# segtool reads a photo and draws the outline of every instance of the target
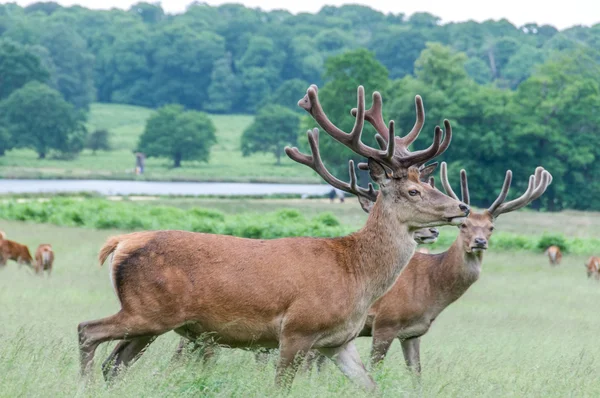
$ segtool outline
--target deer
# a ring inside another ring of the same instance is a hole
[[[595,280],[600,280],[600,258],[595,256],[591,256],[587,261],[584,265],[585,265],[587,274],[587,278],[591,278],[593,275]]]
[[[49,277],[50,276],[52,269],[54,258],[54,252],[50,244],[40,244],[37,249],[35,253],[35,264],[34,269],[36,274],[40,274],[44,271],[47,271]]]
[[[99,251],[99,263],[104,263],[109,257],[109,276],[120,305],[119,312],[104,318],[80,323],[77,328],[78,333],[81,376],[90,376],[94,354],[100,343],[120,340],[102,366],[105,377],[113,377],[120,367],[132,364],[156,337],[172,330],[192,341],[208,334],[220,345],[243,348],[251,347],[280,348],[275,377],[276,386],[287,389],[291,387],[300,360],[313,348],[333,360],[344,375],[367,390],[375,390],[377,386],[362,363],[354,341],[362,328],[370,306],[390,288],[415,251],[414,231],[421,228],[461,224],[470,211],[469,206],[434,189],[419,180],[421,165],[445,152],[451,141],[450,121],[445,120],[446,133],[437,125],[432,143],[427,149],[409,152],[408,147],[419,135],[425,119],[421,96],[415,96],[417,118],[412,130],[405,137],[395,137],[393,120],[389,123],[390,137],[384,150],[365,145],[361,139],[364,122],[382,107],[380,93],[374,93],[374,105],[366,112],[363,86],[357,88],[357,109],[354,126],[347,134],[328,119],[319,102],[316,85],[312,85],[299,103],[329,136],[366,159],[370,177],[379,186],[359,187],[353,160],[348,161],[350,182],[341,181],[328,172],[319,155],[319,128],[307,132],[311,155],[302,154],[297,148],[286,147],[285,152],[292,159],[310,167],[332,186],[375,202],[363,228],[347,236],[334,238],[295,237],[267,240],[182,231],[143,231],[110,237]]]
[[[562,259],[562,255],[561,251],[559,247],[555,245],[551,245],[553,246],[548,247],[546,251],[547,256],[548,254],[550,265],[554,266],[559,265]]]
[[[27,246],[8,239],[3,238],[0,242],[0,265],[5,266],[8,260],[12,260],[17,262],[20,268],[24,264],[31,266],[33,261],[32,257]]]
[[[376,366],[383,361],[391,345],[396,338],[400,340],[406,364],[417,376],[421,374],[420,351],[420,339],[430,328],[433,322],[444,309],[461,297],[480,276],[484,253],[494,229],[494,221],[502,214],[518,210],[540,197],[546,190],[552,179],[551,174],[539,166],[530,178],[528,188],[523,195],[509,202],[505,202],[512,180],[512,171],[507,171],[502,189],[498,197],[487,210],[480,212],[472,211],[460,226],[458,237],[446,252],[433,255],[415,253],[392,288],[371,307],[364,327],[359,336],[373,337],[371,356],[372,365]],[[448,181],[446,162],[441,163],[441,181],[447,195],[459,200]],[[462,202],[469,205],[470,197],[466,172],[463,168],[460,173]],[[319,355],[313,355],[309,358],[313,361],[323,360]]]

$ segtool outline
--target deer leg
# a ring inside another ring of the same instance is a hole
[[[109,356],[102,365],[103,374],[106,381],[117,376],[121,366],[126,367],[130,366],[142,356],[146,349],[154,340],[157,336],[143,336],[133,339],[120,341]]]
[[[407,339],[403,340],[400,340],[406,364],[415,374],[420,375],[421,371],[420,354],[420,337],[416,337]]]
[[[266,366],[268,364],[270,356],[270,350],[266,349],[262,348],[264,349],[259,349],[254,353],[255,361],[262,366]]]
[[[397,328],[387,327],[378,327],[374,324],[373,331],[373,340],[371,354],[371,363],[372,367],[379,365],[385,357],[392,343],[396,337],[398,333]]]
[[[345,376],[362,387],[369,391],[375,391],[377,386],[372,378],[368,373],[362,362],[354,341],[354,339],[341,346],[336,348],[319,348],[319,351],[324,355],[332,359]]]
[[[314,340],[305,336],[289,336],[283,335],[280,340],[279,353],[279,358],[276,371],[275,384],[279,387],[288,390],[290,389],[300,363],[311,348]]]
[[[303,366],[302,367],[302,372],[310,372],[315,363],[317,364],[317,371],[321,371],[323,364],[327,357],[322,354],[317,350],[311,350],[307,355]]]
[[[99,344],[107,341],[129,339],[144,336],[157,336],[167,331],[153,323],[144,319],[139,316],[132,316],[121,310],[116,314],[102,319],[80,323],[78,326],[79,346],[81,371],[82,376],[87,375],[91,369],[93,362],[94,353]]]

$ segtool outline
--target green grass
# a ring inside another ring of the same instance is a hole
[[[503,253],[495,250],[492,242],[490,253],[486,253],[481,278],[464,296],[442,313],[422,342],[423,376],[423,397],[534,397],[599,396],[600,390],[597,374],[600,367],[600,345],[596,344],[600,321],[597,312],[600,284],[586,278],[582,263],[585,257],[566,255],[560,267],[550,268],[544,255],[525,252]],[[119,307],[108,278],[108,269],[97,267],[96,254],[106,237],[117,232],[3,221],[0,225],[12,238],[34,248],[40,243],[53,243],[56,253],[55,270],[51,278],[36,277],[26,268],[19,269],[13,262],[0,271],[0,397],[146,397],[229,396],[258,397],[279,395],[273,387],[274,366],[260,368],[255,365],[252,354],[239,350],[222,350],[215,364],[207,367],[190,360],[176,366],[169,361],[179,339],[172,331],[159,338],[121,380],[110,386],[104,385],[99,367],[115,343],[105,343],[96,351],[95,380],[85,390],[79,382],[76,327],[79,322],[99,318],[116,312]],[[330,364],[321,374],[301,375],[295,380],[291,393],[293,397],[317,396],[322,397],[371,396],[358,391]],[[416,396],[404,365],[399,343],[394,342],[383,368],[373,373],[383,397]],[[360,338],[358,343],[363,360],[368,357],[370,338]]]
[[[150,109],[126,105],[104,104],[92,104],[88,122],[89,131],[100,128],[108,129],[113,150],[108,152],[98,152],[94,156],[90,150],[85,150],[75,160],[45,159],[40,161],[34,151],[20,149],[7,152],[6,156],[0,158],[0,178],[41,178],[136,179],[174,181],[282,182],[320,183],[320,178],[307,167],[297,164],[285,157],[281,166],[276,166],[274,154],[257,154],[244,158],[240,149],[240,138],[243,131],[253,120],[253,116],[243,115],[210,115],[217,129],[217,143],[213,148],[209,163],[193,161],[183,162],[183,167],[176,169],[172,168],[172,160],[161,158],[147,158],[145,175],[137,178],[133,173],[135,162],[133,152],[144,129],[146,119],[153,113]]]

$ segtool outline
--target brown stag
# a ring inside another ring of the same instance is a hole
[[[585,265],[587,272],[587,277],[589,278],[593,276],[596,280],[600,280],[600,258],[595,256],[591,256],[587,261]]]
[[[549,247],[546,251],[547,256],[548,254],[550,264],[553,266],[561,264],[560,263],[562,258],[562,254],[560,248],[554,245]]]
[[[319,104],[316,86],[311,86],[301,104],[330,136],[367,159],[370,176],[381,187],[379,192],[372,187],[358,187],[353,161],[349,161],[350,183],[341,182],[326,170],[320,158],[318,146],[318,128],[308,133],[312,156],[302,154],[295,148],[285,148],[289,157],[311,167],[331,185],[375,202],[364,227],[351,235],[338,238],[315,238],[305,237],[264,240],[179,231],[159,231],[131,233],[110,238],[101,249],[99,257],[101,264],[110,256],[109,276],[122,307],[115,315],[78,324],[81,370],[84,375],[89,372],[96,348],[103,342],[121,339],[103,366],[105,377],[114,374],[119,366],[132,363],[157,336],[172,330],[193,341],[208,333],[219,344],[231,347],[253,347],[280,348],[275,383],[289,387],[297,369],[296,357],[304,355],[313,347],[332,359],[344,374],[369,390],[377,387],[360,360],[354,341],[363,327],[370,306],[389,289],[414,253],[415,247],[413,232],[420,228],[461,223],[470,212],[467,205],[445,195],[419,180],[419,166],[443,152],[449,145],[451,137],[449,122],[445,121],[447,135],[437,126],[432,145],[427,149],[410,153],[407,148],[417,137],[422,127],[424,115],[421,98],[416,96],[417,120],[412,131],[404,137],[394,137],[392,120],[389,144],[382,150],[367,146],[361,140],[362,127],[369,112],[365,112],[364,88],[358,87],[358,107],[355,125],[350,133],[343,132],[330,122]]]
[[[46,270],[49,276],[52,270],[54,258],[54,253],[51,244],[40,244],[37,249],[35,255],[35,265],[34,269],[36,274],[38,274]]]

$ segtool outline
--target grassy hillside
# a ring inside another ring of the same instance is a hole
[[[240,138],[243,131],[252,121],[252,116],[244,115],[211,115],[217,129],[217,143],[213,148],[209,164],[192,161],[183,163],[183,168],[173,169],[170,159],[147,158],[145,175],[137,178],[133,173],[135,160],[132,152],[135,148],[139,137],[152,110],[135,106],[106,104],[92,104],[87,128],[91,131],[101,128],[109,130],[111,143],[113,150],[108,152],[99,152],[95,155],[86,149],[76,160],[45,159],[40,161],[32,150],[11,150],[4,157],[0,157],[0,177],[7,178],[83,178],[164,180],[249,182],[253,181],[272,182],[320,182],[319,178],[308,168],[297,164],[285,157],[281,166],[275,166],[275,156],[268,154],[256,154],[243,159],[240,148]]]
[[[561,267],[550,268],[544,255],[523,252],[503,253],[494,249],[492,244],[490,253],[486,253],[481,278],[464,296],[442,313],[422,341],[423,381],[421,395],[413,390],[398,342],[394,342],[384,366],[373,373],[382,397],[413,396],[524,397],[598,396],[600,391],[596,370],[600,367],[600,346],[595,343],[600,325],[600,317],[596,316],[600,284],[586,278],[581,256],[566,256]],[[100,365],[113,348],[114,343],[102,344],[97,351],[94,371],[95,379],[86,390],[79,382],[76,326],[80,322],[114,314],[119,307],[108,278],[108,269],[98,267],[96,259],[97,250],[108,236],[117,232],[27,224],[3,221],[1,226],[11,237],[33,247],[42,242],[53,243],[56,253],[55,270],[51,278],[39,278],[12,262],[0,272],[0,348],[0,396],[107,397],[268,396],[280,396],[273,386],[274,364],[258,368],[250,352],[222,349],[217,361],[208,367],[190,359],[180,364],[169,362],[179,338],[172,331],[158,338],[124,377],[109,387],[102,380]],[[292,397],[317,396],[321,397],[372,396],[357,390],[329,363],[321,374],[299,375],[291,392]],[[363,361],[368,359],[370,338],[360,338],[358,344]]]

